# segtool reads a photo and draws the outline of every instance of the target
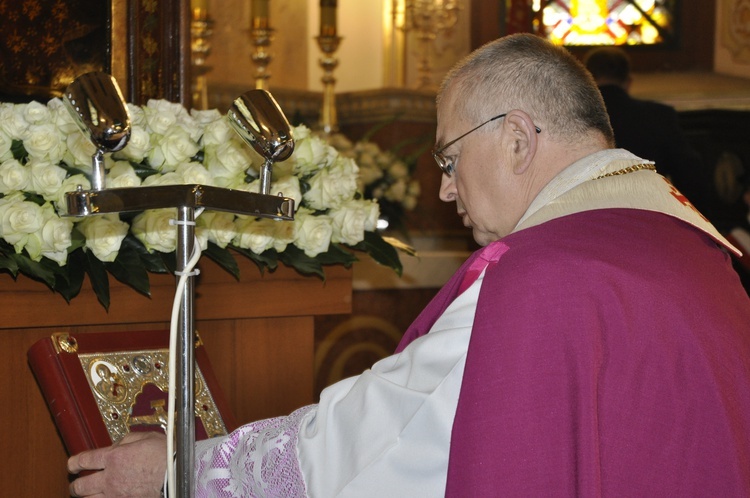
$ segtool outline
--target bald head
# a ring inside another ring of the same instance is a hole
[[[501,38],[485,45],[468,56],[452,69],[443,82],[438,98],[438,105],[444,104],[467,122],[481,122],[496,114],[514,109],[522,109],[554,139],[573,143],[590,138],[591,134],[600,134],[610,147],[614,144],[613,134],[602,98],[592,77],[583,65],[566,50],[532,34],[517,34]]]

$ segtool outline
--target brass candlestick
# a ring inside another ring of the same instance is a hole
[[[342,38],[336,35],[324,36],[322,35],[315,38],[323,54],[319,61],[320,66],[323,68],[324,73],[321,79],[323,86],[323,99],[320,117],[320,126],[323,132],[329,134],[338,131],[338,124],[335,97],[335,86],[336,80],[333,73],[338,64],[338,59],[333,56],[338,48]]]
[[[194,108],[201,109],[208,109],[208,97],[206,75],[212,68],[206,64],[206,62],[211,50],[211,46],[210,39],[212,35],[212,29],[213,21],[206,15],[200,15],[196,8],[191,24],[191,67],[193,79],[193,83],[192,104]]]
[[[273,29],[269,27],[253,27],[251,30],[251,39],[254,47],[254,51],[251,58],[256,67],[255,77],[256,89],[268,90],[268,80],[271,74],[266,70],[272,58],[269,48],[272,40]]]

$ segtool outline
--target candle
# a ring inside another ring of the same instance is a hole
[[[320,0],[320,36],[324,37],[327,36],[336,36],[336,32],[337,28],[336,23],[336,14],[337,0]]]
[[[193,20],[198,20],[203,21],[208,18],[208,0],[191,0],[191,5],[193,13]]]
[[[267,29],[269,26],[269,0],[252,0],[251,9],[251,27],[258,29]]]

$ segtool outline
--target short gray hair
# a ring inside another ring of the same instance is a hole
[[[552,136],[575,140],[595,130],[600,131],[610,143],[614,143],[613,133],[602,97],[593,79],[582,63],[565,49],[554,45],[535,35],[524,33],[510,35],[491,42],[478,49],[456,65],[448,74],[443,82],[438,97],[438,105],[447,95],[456,107],[452,112],[459,112],[461,117],[467,121],[479,123],[499,113],[517,109],[527,112],[538,126],[542,126]]]

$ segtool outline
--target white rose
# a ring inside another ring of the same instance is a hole
[[[367,218],[367,213],[364,208],[356,201],[346,201],[338,209],[332,210],[330,214],[332,223],[332,242],[343,243],[350,245],[355,245],[364,239],[365,225]]]
[[[13,191],[20,191],[25,190],[29,187],[31,180],[31,173],[29,169],[24,166],[17,160],[11,159],[0,164],[0,194],[6,194]]]
[[[147,126],[147,122],[144,110],[141,106],[138,106],[131,103],[127,103],[127,107],[130,118],[131,126],[145,127]]]
[[[41,195],[48,200],[53,200],[61,188],[63,180],[65,180],[67,174],[64,169],[47,161],[42,161],[32,160],[26,166],[30,168],[31,176],[31,190]]]
[[[399,180],[388,187],[384,194],[384,198],[392,202],[401,202],[404,198],[406,194],[407,188],[407,184],[403,179],[399,179]]]
[[[230,141],[216,146],[206,147],[205,152],[204,163],[214,179],[216,186],[227,187],[235,185],[240,181],[244,180],[245,172],[251,165],[252,162],[246,148],[234,141]]]
[[[236,236],[234,219],[235,215],[232,213],[212,211],[204,211],[198,218],[198,225],[205,228],[208,241],[212,242],[221,248],[225,248]]]
[[[15,245],[15,250],[19,253],[23,250],[25,250],[31,260],[36,261],[41,261],[42,255],[40,233],[36,232],[31,234],[30,234],[24,239],[23,244],[20,243]]]
[[[281,178],[294,175],[294,170],[295,166],[293,161],[288,160],[281,162],[274,162],[272,169],[272,177],[275,179]]]
[[[151,137],[144,127],[136,125],[131,125],[131,134],[128,142],[124,148],[116,153],[116,157],[121,157],[129,159],[135,162],[141,162],[146,156],[151,146]]]
[[[221,121],[222,115],[217,109],[204,110],[190,109],[190,114],[196,122],[204,127],[209,124],[214,122]]]
[[[330,245],[332,233],[332,225],[330,217],[325,215],[314,216],[306,210],[299,210],[295,216],[296,234],[294,245],[303,250],[308,257],[314,257],[319,254],[327,252]]]
[[[145,119],[151,131],[156,134],[161,135],[166,134],[168,130],[172,129],[178,121],[178,115],[180,110],[184,110],[181,105],[172,103],[165,100],[152,99],[147,102],[147,106],[143,108]]]
[[[402,161],[398,160],[390,165],[388,169],[389,175],[395,179],[403,179],[408,178],[409,174],[409,170],[407,165]]]
[[[156,174],[148,176],[142,183],[143,186],[164,185],[179,185],[183,184],[183,180],[181,175],[175,172],[169,172],[164,174]]]
[[[47,106],[50,112],[51,117],[51,121],[61,134],[65,136],[76,133],[80,133],[78,125],[60,98],[53,98],[48,102]]]
[[[108,174],[105,180],[106,188],[112,188],[135,187],[141,185],[142,181],[128,161],[116,161],[109,170]]]
[[[198,122],[189,114],[185,112],[178,117],[178,125],[186,131],[190,137],[191,140],[198,143],[204,132],[204,126]]]
[[[295,141],[299,141],[309,137],[311,134],[311,130],[307,126],[303,125],[299,125],[292,128],[292,136],[294,137]]]
[[[182,177],[182,183],[187,184],[213,185],[213,179],[210,173],[201,163],[193,162],[188,162],[180,165],[176,168],[176,173]]]
[[[342,153],[348,151],[353,148],[353,143],[344,135],[340,133],[335,133],[330,136],[328,140],[329,144]]]
[[[376,166],[366,166],[359,163],[359,176],[364,185],[370,185],[384,177],[384,174],[382,170]]]
[[[378,220],[380,216],[380,205],[375,199],[362,199],[357,201],[360,205],[360,208],[365,211],[365,222],[364,227],[365,231],[376,231]]]
[[[30,234],[38,232],[42,226],[43,215],[42,208],[35,203],[23,200],[23,196],[19,194],[13,195],[0,199],[0,237],[4,238],[8,243],[14,245],[16,252],[21,252]]]
[[[365,141],[358,144],[361,152],[368,154],[373,157],[374,157],[381,153],[381,149],[376,143]]]
[[[63,142],[59,133],[53,124],[49,123],[43,124],[34,124],[29,127],[24,135],[23,142],[24,147],[28,153],[30,158],[43,159],[56,163],[60,162],[65,151]]]
[[[56,262],[61,266],[65,265],[67,261],[67,250],[72,245],[71,234],[73,226],[73,220],[70,218],[62,218],[57,215],[53,207],[48,203],[43,206],[44,220],[40,238],[40,247],[41,255],[46,257]]]
[[[414,179],[409,182],[407,190],[407,193],[412,196],[418,197],[421,193],[421,186],[418,180]]]
[[[267,219],[268,222],[271,223],[274,229],[273,236],[273,248],[280,253],[286,250],[287,245],[293,243],[296,237],[296,224],[292,221],[284,221]]]
[[[118,214],[102,214],[104,215],[89,216],[82,219],[78,224],[78,228],[85,237],[85,247],[93,253],[95,257],[101,261],[108,262],[115,261],[122,243],[128,232],[129,227],[127,223],[120,220]]]
[[[294,171],[301,176],[306,176],[315,172],[331,164],[337,155],[336,151],[320,138],[315,135],[296,141],[294,153],[291,158],[294,163]]]
[[[358,168],[352,159],[339,157],[331,168],[320,171],[309,180],[310,190],[304,194],[304,199],[312,209],[322,210],[338,207],[342,202],[353,197],[356,192]]]
[[[206,124],[203,137],[203,146],[218,145],[228,142],[233,137],[234,133],[226,119],[220,119]]]
[[[64,161],[71,166],[83,167],[90,171],[92,167],[92,157],[96,152],[96,148],[90,140],[86,136],[79,132],[75,132],[67,136],[66,141],[67,151],[64,157]]]
[[[362,152],[356,156],[356,161],[358,165],[362,168],[380,169],[375,163],[375,161],[372,155],[366,152]]]
[[[4,131],[11,139],[21,140],[29,126],[23,116],[26,104],[20,104],[2,103],[0,106],[0,130]]]
[[[157,138],[156,142],[148,154],[149,164],[154,168],[164,171],[174,171],[177,165],[190,159],[197,154],[200,149],[197,143],[191,139],[187,131],[181,127],[177,126],[169,129],[165,134]]]
[[[412,210],[416,207],[417,203],[417,197],[409,195],[408,195],[402,200],[401,204],[405,210],[411,211]]]
[[[294,176],[286,176],[273,183],[272,184],[270,191],[272,195],[276,195],[280,194],[286,197],[294,198],[295,205],[295,209],[301,205],[302,199],[302,195],[298,178]]]
[[[8,160],[13,159],[12,148],[12,139],[4,131],[0,130],[0,163]]]
[[[131,231],[135,237],[141,241],[149,252],[157,251],[165,253],[169,253],[175,251],[177,244],[177,231],[175,226],[170,224],[170,220],[176,220],[177,216],[176,209],[170,208],[165,209],[149,210],[142,212],[134,218],[131,227]]]
[[[236,190],[239,190],[252,193],[260,193],[260,179],[256,179],[248,183],[242,183],[236,186]]]
[[[265,219],[257,219],[247,216],[238,216],[235,221],[235,237],[233,240],[233,244],[243,249],[248,249],[256,254],[261,254],[274,246],[274,236],[275,228],[271,220]]]
[[[36,101],[32,101],[25,106],[23,110],[23,118],[30,124],[36,124],[48,122],[50,121],[51,115],[47,106]]]

